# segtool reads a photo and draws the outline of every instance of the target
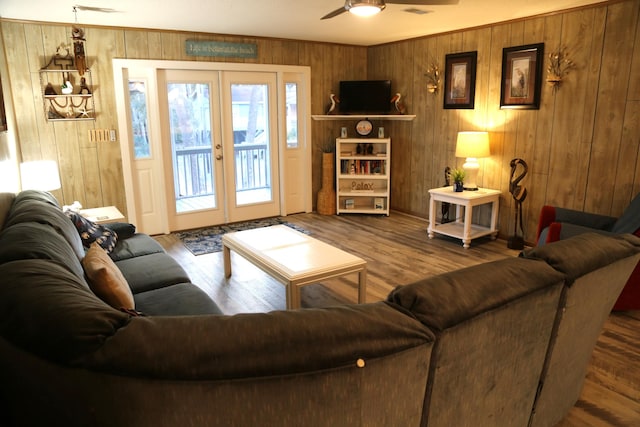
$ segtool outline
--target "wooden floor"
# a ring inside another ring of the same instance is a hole
[[[287,216],[286,220],[309,231],[312,236],[361,257],[368,262],[367,302],[383,300],[395,286],[410,283],[424,277],[511,256],[517,256],[518,252],[507,248],[505,241],[483,238],[473,241],[470,248],[465,250],[459,240],[439,236],[429,240],[426,233],[427,224],[425,220],[393,212],[391,216],[357,215],[324,216],[313,213]],[[558,427],[640,426],[640,311],[612,313],[606,324],[595,349],[581,398]],[[285,308],[285,293],[282,285],[232,251],[232,278],[224,279],[222,252],[194,257],[174,235],[156,236],[166,250],[186,269],[192,280],[209,294],[226,314],[245,312],[263,312]],[[317,307],[357,302],[357,275],[329,280],[320,284],[307,286],[301,289],[302,307]]]

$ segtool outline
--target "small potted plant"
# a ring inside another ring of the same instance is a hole
[[[463,190],[463,183],[465,176],[465,171],[461,169],[455,169],[451,172],[451,176],[454,182],[453,187],[455,192],[462,192]]]

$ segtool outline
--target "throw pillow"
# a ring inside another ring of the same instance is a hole
[[[119,240],[124,240],[134,235],[136,231],[135,225],[129,223],[119,222],[111,223],[104,224],[104,227],[109,229],[117,234]]]
[[[88,248],[93,242],[97,242],[103,249],[109,253],[115,248],[118,236],[115,232],[99,224],[95,223],[72,211],[66,211],[65,213],[71,220],[77,229],[84,246]]]
[[[117,309],[123,308],[133,310],[135,307],[134,299],[130,288],[125,278],[113,261],[101,246],[95,241],[90,247],[82,262],[83,267],[91,289],[98,297],[108,304]]]

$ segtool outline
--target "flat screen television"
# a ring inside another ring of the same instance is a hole
[[[340,100],[339,107],[340,112],[344,114],[385,114],[389,113],[391,105],[391,80],[359,80],[357,81],[341,81],[339,97]]]

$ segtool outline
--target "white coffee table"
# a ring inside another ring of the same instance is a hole
[[[225,277],[231,277],[231,269],[230,250],[234,251],[285,285],[286,291],[286,309],[300,308],[300,287],[328,279],[358,272],[358,303],[364,303],[366,299],[366,261],[337,248],[299,232],[284,224],[224,234],[222,237]]]

